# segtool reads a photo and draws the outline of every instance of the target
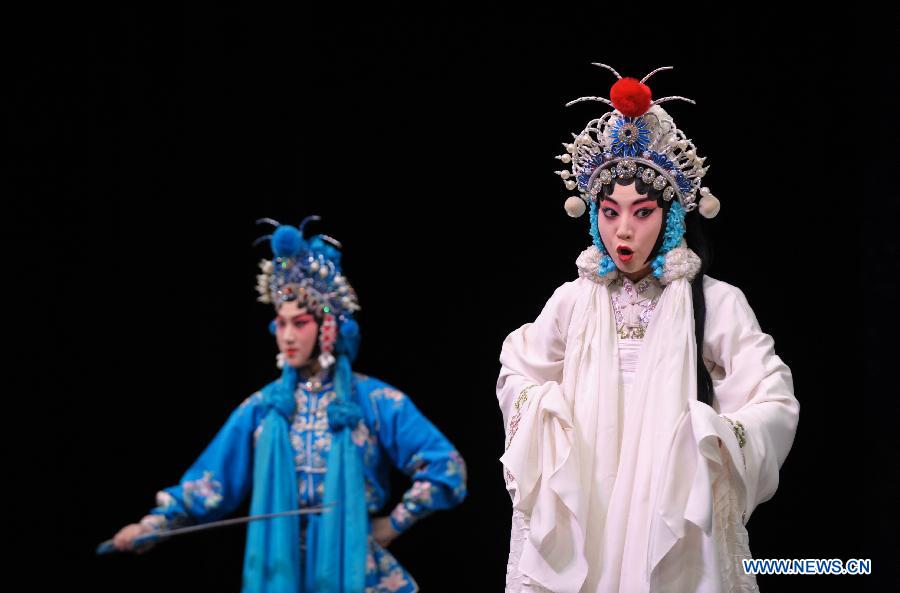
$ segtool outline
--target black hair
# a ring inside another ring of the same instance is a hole
[[[706,314],[705,297],[703,290],[703,278],[711,263],[713,255],[711,246],[704,235],[698,209],[685,214],[685,233],[684,238],[688,246],[700,259],[700,269],[691,284],[696,347],[697,371],[697,400],[711,406],[714,395],[714,390],[711,376],[704,363],[702,355]],[[614,184],[628,186],[634,184],[636,193],[654,198],[657,204],[663,211],[663,221],[655,244],[645,263],[652,261],[660,250],[664,237],[667,217],[672,202],[663,199],[661,190],[657,190],[637,176],[627,179],[616,177]],[[610,197],[614,188],[613,183],[602,184],[598,202],[605,197]],[[608,247],[604,244],[606,251],[610,253]]]

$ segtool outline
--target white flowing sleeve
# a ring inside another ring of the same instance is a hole
[[[762,331],[743,293],[737,287],[705,277],[704,284],[707,307],[703,355],[712,377],[715,395],[713,406],[697,405],[695,411],[710,417],[709,421],[721,440],[721,450],[730,457],[728,465],[735,469],[739,494],[738,499],[742,512],[742,523],[746,523],[756,506],[772,497],[779,483],[779,471],[792,445],[798,422],[799,402],[794,396],[791,371],[775,352],[773,338]]]
[[[506,435],[505,448],[509,449],[521,419],[529,407],[528,394],[532,389],[559,384],[563,376],[563,362],[566,348],[565,337],[571,317],[574,300],[574,281],[558,288],[533,323],[526,324],[509,334],[503,344],[500,357],[501,368],[496,391],[503,417]],[[519,564],[525,542],[528,536],[530,519],[523,511],[513,510],[510,545],[505,588],[506,593],[520,593],[544,591],[541,587],[520,572]],[[517,482],[508,469],[504,468],[504,478],[511,497],[516,500]]]
[[[508,448],[517,429],[517,421],[528,407],[528,393],[531,388],[561,382],[563,374],[563,364],[565,353],[565,337],[571,317],[574,300],[574,281],[562,285],[556,290],[534,322],[526,324],[509,334],[503,344],[500,357],[501,367],[496,390],[506,430],[506,448]]]

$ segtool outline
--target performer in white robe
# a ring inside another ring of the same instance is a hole
[[[559,158],[572,169],[559,172],[568,189],[580,189],[565,205],[570,214],[578,217],[590,205],[592,245],[577,260],[579,278],[558,288],[535,321],[511,333],[503,344],[497,393],[507,432],[506,452],[501,459],[514,508],[506,590],[604,593],[757,591],[755,577],[745,574],[740,560],[751,557],[746,524],[755,507],[775,494],[780,470],[794,439],[799,410],[789,369],[775,353],[772,338],[762,331],[741,290],[703,274],[707,265],[697,214],[712,219],[720,204],[700,182],[706,171],[692,144],[651,97],[643,81],[621,77],[610,93],[615,110],[591,122]]]

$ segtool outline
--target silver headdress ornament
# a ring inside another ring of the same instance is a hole
[[[701,182],[709,167],[704,167],[705,157],[699,157],[693,144],[658,104],[673,100],[694,101],[680,96],[666,97],[651,101],[651,91],[645,83],[653,74],[673,67],[657,68],[640,80],[622,77],[609,65],[593,63],[611,71],[618,79],[610,91],[610,99],[599,97],[582,97],[567,103],[567,107],[583,101],[597,101],[606,103],[615,109],[592,121],[578,134],[573,134],[573,142],[563,144],[567,153],[555,157],[572,168],[556,172],[569,190],[578,190],[580,195],[568,197],[565,204],[566,212],[573,217],[580,217],[585,211],[588,201],[595,201],[602,187],[617,178],[629,179],[637,176],[663,194],[663,200],[669,201],[676,196],[687,213],[699,207],[700,214],[706,218],[714,218],[720,209],[719,202]]]

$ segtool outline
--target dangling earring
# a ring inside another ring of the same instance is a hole
[[[330,367],[336,360],[333,354],[334,347],[337,339],[337,320],[333,314],[327,312],[324,316],[319,335],[319,342],[321,353],[317,360],[323,369]]]
[[[286,357],[284,353],[280,352],[276,355],[276,365],[278,369],[283,369],[286,363]]]

